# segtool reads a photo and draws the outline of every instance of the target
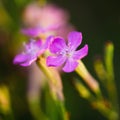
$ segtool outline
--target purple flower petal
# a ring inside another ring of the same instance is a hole
[[[78,64],[78,62],[73,60],[74,59],[68,59],[66,62],[65,66],[63,67],[63,71],[66,72],[73,72],[77,66]]]
[[[21,54],[17,55],[14,59],[13,63],[16,64],[20,64],[22,66],[27,66],[31,65],[31,63],[35,61],[37,58],[38,57],[31,57],[30,55],[26,54]]]
[[[74,32],[70,32],[68,36],[68,44],[72,50],[74,50],[81,44],[82,40],[82,33],[80,32],[72,31]]]
[[[63,48],[66,48],[66,44],[64,40],[65,39],[63,39],[59,37],[58,37],[54,39],[50,46],[50,51],[55,54],[60,53],[58,52],[62,51]]]
[[[59,56],[50,56],[48,57],[46,63],[47,61],[47,66],[59,66],[63,64],[65,62],[66,58],[67,57]]]
[[[22,63],[26,61],[27,60],[29,56],[25,54],[21,53],[23,54],[20,54],[16,55],[13,61],[14,64]]]
[[[46,40],[46,41],[43,46],[44,50],[45,49],[49,48],[50,45],[53,40],[54,37],[53,36],[49,36]]]
[[[73,59],[74,59],[78,60],[83,58],[84,57],[88,54],[88,45],[85,45],[84,47],[79,50],[74,52],[73,57],[72,55]]]
[[[31,28],[27,29],[22,29],[21,32],[26,35],[30,36],[35,37],[42,32],[43,32],[42,29],[38,28]]]
[[[43,44],[42,46],[42,42],[41,39],[37,40],[33,43],[32,47],[33,46],[38,50],[33,52],[36,52],[36,57],[44,52],[46,49],[44,46]]]
[[[23,63],[20,63],[21,66],[29,66],[38,58],[35,57],[33,58],[30,59],[30,58]]]
[[[42,43],[42,40],[40,39],[38,40],[36,40],[34,44],[36,46],[41,47]]]

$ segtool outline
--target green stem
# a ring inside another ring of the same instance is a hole
[[[42,120],[40,119],[45,120],[49,120],[49,119],[42,111],[40,104],[40,99],[39,98],[35,99],[30,98],[29,100],[29,104],[31,112],[33,115],[35,119],[36,120]]]
[[[82,61],[79,61],[79,64],[75,71],[76,71],[79,76],[82,77],[85,82],[96,95],[100,98],[102,98],[102,96],[100,88],[98,83],[96,79],[94,78],[93,77],[89,72]]]
[[[41,58],[37,60],[37,64],[44,74],[49,80],[48,82],[52,87],[52,89],[55,89],[56,93],[56,95],[54,91],[53,93],[54,99],[58,99],[55,97],[59,96],[59,100],[60,98],[62,102],[64,100],[62,90],[62,84],[61,79],[57,71],[58,70],[56,70],[52,68],[47,67],[46,64],[46,63],[45,59],[41,57]]]
[[[114,50],[114,45],[110,42],[106,45],[105,50],[105,65],[107,73],[107,79],[106,77],[107,81],[106,88],[107,88],[110,101],[111,101],[113,109],[117,111],[119,115],[118,98],[117,91],[115,83],[114,74],[113,62]]]
[[[55,70],[51,68],[48,68],[46,65],[45,59],[43,58],[41,58],[37,60],[37,64],[41,70],[42,70],[45,75],[49,80],[48,82],[51,88],[50,91],[52,92],[52,96],[53,98],[56,102],[59,101],[61,102],[57,105],[60,107],[60,112],[61,110],[64,112],[61,112],[63,117],[63,120],[68,120],[67,116],[66,115],[66,111],[64,105],[64,100],[62,90],[62,85],[61,80],[58,74],[57,73],[59,72],[56,71],[55,73]]]
[[[107,107],[104,102],[105,101],[98,101],[100,100],[93,102],[92,105],[94,105],[95,108],[103,115],[109,120],[118,120],[118,114],[115,112],[117,111],[115,111],[111,108]]]
[[[94,108],[97,110],[104,116],[109,120],[117,120],[117,116],[118,117],[116,112],[110,108],[110,107],[106,105],[105,101],[102,99],[96,98],[88,89],[88,88],[83,85],[80,81],[76,80],[74,80],[73,83],[76,89],[80,95],[82,97],[88,101],[93,107]]]

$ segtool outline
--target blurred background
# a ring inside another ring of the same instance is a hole
[[[76,1],[70,0],[48,0],[49,3],[52,3],[66,10],[70,15],[70,23],[74,25],[77,30],[83,32],[83,44],[87,43],[89,46],[89,53],[87,57],[83,60],[88,69],[93,76],[97,78],[93,65],[96,57],[101,57],[103,60],[104,52],[104,48],[105,44],[109,41],[113,42],[115,48],[114,53],[114,64],[115,80],[117,88],[119,100],[120,98],[120,69],[119,71],[120,63],[120,6],[120,0],[102,0],[98,1],[92,0],[91,1],[87,0],[74,0]],[[6,100],[5,106],[8,103],[11,109],[12,113],[14,116],[15,120],[32,120],[34,119],[29,109],[29,106],[27,101],[28,79],[29,71],[30,67],[21,67],[13,64],[13,59],[20,47],[25,38],[20,32],[20,30],[23,26],[22,15],[25,8],[28,4],[32,2],[38,0],[1,0],[0,3],[0,86],[6,85],[6,89],[2,89],[7,97],[7,99],[11,99],[9,104]],[[63,77],[63,88],[65,99],[65,105],[70,117],[70,120],[86,120],[90,119],[97,120],[106,120],[98,111],[93,109],[88,102],[78,95],[72,84],[70,80],[74,73],[69,74],[63,74],[62,79]],[[7,118],[0,112],[0,120]],[[5,110],[10,108],[5,108]],[[12,116],[9,117],[12,119]],[[9,116],[9,114],[6,115]]]

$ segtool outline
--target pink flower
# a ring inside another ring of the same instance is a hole
[[[67,23],[68,21],[69,16],[67,12],[60,8],[59,8],[56,6],[52,4],[47,4],[43,6],[41,6],[37,4],[29,4],[25,9],[23,15],[23,20],[25,24],[31,27],[38,27],[47,28],[51,26],[55,26],[57,25],[58,27],[59,23],[61,25],[62,23],[62,25]]]
[[[70,32],[68,36],[68,43],[66,44],[65,40],[62,38],[58,37],[54,38],[54,39],[49,48],[51,52],[51,53],[55,54],[52,56],[48,56],[47,61],[47,65],[50,66],[55,66],[55,67],[59,66],[64,65],[63,67],[63,71],[66,72],[71,72],[75,70],[75,69],[78,65],[78,64],[77,60],[81,59],[87,55],[88,53],[88,45],[86,45],[82,48],[80,50],[76,50],[79,45],[81,44],[82,40],[82,34],[80,32],[72,31],[74,32]]]
[[[23,17],[24,15],[23,19],[25,24],[29,26],[27,29],[22,29],[22,33],[32,37],[38,37],[39,35],[40,39],[42,35],[43,36],[47,38],[50,35],[59,35],[63,37],[65,37],[67,33],[71,31],[75,28],[73,26],[69,24],[69,16],[67,12],[60,8],[59,8],[56,6],[52,4],[47,4],[43,6],[41,6],[41,7],[35,4],[30,4],[32,5],[27,6],[27,9],[26,7]]]
[[[25,49],[24,52],[21,53],[15,56],[13,63],[16,64],[20,64],[22,66],[30,66],[36,59],[37,61],[38,56],[42,54],[43,52],[44,54],[44,51],[48,48],[49,42],[49,40],[52,38],[49,37],[44,45],[43,43],[42,45],[42,41],[40,40],[36,40],[32,39],[29,41],[30,42],[24,45]]]

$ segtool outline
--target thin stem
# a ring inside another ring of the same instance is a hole
[[[107,88],[110,101],[111,101],[113,109],[115,109],[118,113],[119,115],[119,111],[118,98],[117,91],[115,83],[114,74],[113,60],[114,52],[114,45],[110,42],[106,45],[105,50],[105,65],[107,73],[107,79],[106,77],[107,81],[106,88]]]
[[[48,82],[50,86],[50,89],[52,93],[52,96],[57,103],[58,101],[61,102],[57,105],[60,107],[59,111],[60,110],[62,114],[63,120],[68,120],[68,116],[67,118],[65,109],[64,104],[64,100],[63,96],[62,87],[61,79],[57,71],[56,71],[52,68],[48,68],[46,65],[45,59],[41,57],[41,58],[37,60],[37,64],[39,67],[43,72],[49,80]]]
[[[92,105],[102,114],[109,120],[118,120],[118,114],[115,112],[117,111],[115,111],[111,108],[107,107],[104,102],[105,101],[98,101],[100,100],[93,102]]]
[[[77,75],[80,75],[83,79],[85,82],[90,88],[98,97],[102,97],[101,91],[98,83],[96,79],[90,74],[85,66],[82,61],[79,61],[79,64],[75,71],[79,74]]]
[[[73,83],[80,96],[87,100],[92,106],[92,107],[96,109],[104,116],[109,120],[117,120],[117,116],[118,118],[116,111],[112,110],[111,108],[106,105],[105,101],[100,99],[97,97],[97,98],[89,91],[87,87],[84,86],[81,82],[77,80],[73,80]]]
[[[45,120],[49,120],[48,116],[46,116],[46,113],[45,115],[41,108],[40,103],[40,99],[39,98],[32,100],[34,99],[29,98],[29,104],[31,112],[36,120],[41,120],[39,119]]]
[[[44,58],[41,57],[41,58],[37,60],[37,64],[42,71],[49,80],[50,81],[48,81],[52,88],[52,89],[56,89],[57,95],[57,97],[62,97],[59,99],[64,100],[62,90],[62,84],[60,76],[57,71],[58,70],[51,68],[53,67],[50,68],[46,66],[46,62]],[[54,98],[56,96],[55,94]]]

